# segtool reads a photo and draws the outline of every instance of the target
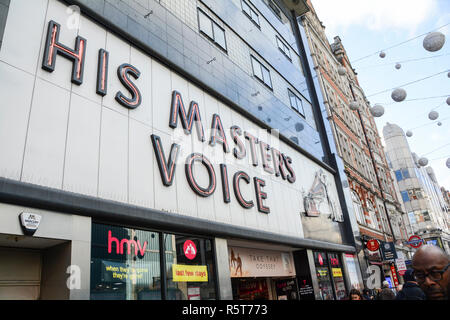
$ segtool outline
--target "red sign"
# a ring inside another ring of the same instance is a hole
[[[378,240],[374,239],[372,239],[367,242],[366,246],[368,250],[374,252],[372,251],[377,251],[379,248],[379,244]]]
[[[414,248],[418,248],[422,245],[423,241],[423,239],[416,235],[414,235],[410,237],[407,243],[409,245]]]
[[[400,284],[399,283],[396,271],[394,264],[391,264],[390,268],[391,270],[392,277],[394,284],[395,288],[396,287]]]
[[[197,249],[194,242],[190,240],[186,240],[183,246],[183,251],[185,255],[189,260],[193,260],[196,256],[197,252]]]

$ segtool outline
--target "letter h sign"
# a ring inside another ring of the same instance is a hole
[[[83,80],[84,65],[87,40],[79,36],[77,36],[75,43],[75,49],[73,50],[60,43],[59,38],[61,27],[57,22],[50,21],[48,28],[47,39],[46,39],[44,56],[42,66],[44,70],[51,72],[55,71],[56,55],[59,54],[68,59],[73,61],[72,78],[71,82],[78,85],[82,85]]]

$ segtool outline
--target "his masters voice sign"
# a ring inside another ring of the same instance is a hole
[[[19,215],[19,219],[21,224],[22,229],[25,235],[29,235],[32,236],[37,230],[40,224],[41,218],[42,218],[39,214],[29,213],[24,212]]]

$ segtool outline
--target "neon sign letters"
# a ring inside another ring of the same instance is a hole
[[[212,114],[210,136],[206,137],[201,117],[200,106],[196,101],[190,101],[188,111],[180,92],[174,90],[171,98],[169,127],[175,130],[180,122],[186,135],[191,135],[194,128],[199,141],[203,143],[207,142],[210,147],[220,146],[224,153],[232,153],[236,159],[244,159],[248,154],[254,167],[259,166],[258,148],[264,172],[280,177],[292,184],[296,181],[296,176],[292,167],[292,158],[282,153],[257,137],[235,125],[230,127],[229,134],[232,139],[228,142],[226,131],[219,114]],[[263,190],[266,185],[266,181],[258,177],[251,178],[245,171],[237,171],[230,180],[227,164],[219,163],[221,183],[218,183],[218,177],[211,161],[204,155],[200,153],[193,153],[187,156],[185,163],[185,172],[186,178],[192,190],[201,197],[210,197],[218,187],[222,189],[224,203],[231,203],[230,188],[232,188],[237,201],[244,209],[252,209],[255,205],[253,199],[245,199],[241,191],[241,185],[253,183],[257,208],[260,213],[270,214],[270,208],[263,203],[268,197],[267,193]],[[78,35],[75,40],[75,48],[71,49],[59,41],[61,26],[54,21],[49,21],[47,36],[44,51],[42,68],[50,73],[55,71],[58,56],[68,59],[73,63],[73,68],[71,78],[72,83],[82,86],[87,48],[87,40]],[[115,100],[121,105],[129,109],[136,109],[141,105],[143,97],[138,87],[133,81],[138,80],[141,74],[138,68],[130,64],[125,63],[117,67],[117,77],[128,92],[128,95],[120,91],[115,93]],[[151,134],[151,140],[163,185],[169,188],[173,184],[176,166],[181,147],[179,144],[173,143],[169,149],[164,150],[161,139],[157,134]],[[98,95],[104,96],[108,95],[108,74],[110,53],[104,49],[100,49],[98,53],[98,61],[96,91]],[[196,162],[207,170],[209,182],[206,187],[200,185],[194,176],[193,167]],[[129,253],[132,244],[136,251],[141,249],[139,242],[122,240],[117,247],[123,254],[123,246],[127,244]],[[116,242],[117,238],[109,238],[108,243]],[[249,153],[247,153],[245,140],[249,146]],[[230,146],[231,140],[234,145]]]

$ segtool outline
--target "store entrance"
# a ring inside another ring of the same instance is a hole
[[[37,238],[15,235],[8,235],[0,234],[0,300],[29,300],[52,299],[69,299],[69,290],[66,285],[67,277],[66,270],[70,262],[71,245],[68,241]]]
[[[233,278],[232,280],[233,300],[298,300],[298,288],[295,277],[290,277],[288,278]]]

